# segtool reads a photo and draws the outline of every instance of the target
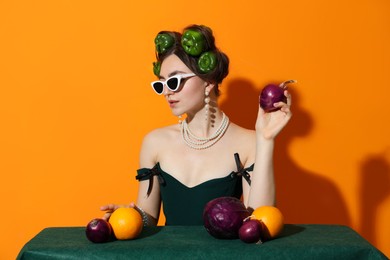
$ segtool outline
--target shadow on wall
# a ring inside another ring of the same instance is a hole
[[[380,154],[370,155],[361,163],[361,175],[359,192],[360,196],[359,200],[361,204],[360,209],[361,221],[359,233],[373,244],[376,244],[376,235],[375,230],[378,230],[376,226],[378,213],[377,210],[380,205],[390,194],[390,164],[386,159],[386,153]]]
[[[307,171],[296,164],[288,153],[288,147],[294,137],[303,137],[308,135],[313,125],[313,121],[309,113],[299,106],[299,93],[291,87],[290,92],[293,98],[292,103],[293,118],[276,139],[274,159],[275,163],[275,176],[277,192],[277,200],[278,206],[282,211],[286,219],[286,223],[305,223],[328,224],[341,224],[350,226],[350,217],[345,203],[337,187],[330,181],[326,178],[322,177],[319,173]],[[239,125],[250,129],[254,129],[258,108],[258,102],[259,90],[250,81],[243,79],[236,79],[229,82],[226,88],[226,100],[220,106],[222,110],[228,114],[231,120]]]
[[[230,120],[235,123],[245,128],[254,130],[257,116],[258,108],[258,100],[259,92],[252,83],[247,80],[243,79],[233,79],[225,86],[226,90],[222,92],[222,95],[226,96],[226,101],[220,104],[220,108],[228,115]]]

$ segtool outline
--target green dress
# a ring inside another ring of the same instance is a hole
[[[137,180],[142,181],[149,180],[149,188],[146,195],[149,195],[153,185],[153,177],[157,176],[159,182],[164,214],[166,218],[166,225],[203,225],[203,209],[208,202],[215,198],[227,196],[240,198],[242,194],[242,176],[250,183],[250,178],[248,172],[253,170],[253,165],[244,169],[241,165],[237,155],[236,160],[238,167],[238,171],[231,173],[224,177],[209,180],[193,187],[187,187],[168,173],[162,170],[158,162],[152,169],[148,168],[142,168],[137,171]]]

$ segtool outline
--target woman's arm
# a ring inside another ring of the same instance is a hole
[[[148,217],[148,225],[157,225],[158,220],[160,212],[160,207],[161,203],[159,182],[158,181],[157,176],[153,176],[153,185],[151,191],[149,195],[147,194],[150,183],[150,180],[144,180],[139,182],[138,195],[136,203],[137,207],[141,208],[144,214],[146,213]],[[158,131],[160,130],[155,130],[144,137],[140,153],[140,168],[148,168],[150,169],[154,167],[158,161],[158,145],[160,138],[158,138]]]
[[[256,143],[255,164],[254,169],[251,175],[251,186],[244,188],[244,194],[247,198],[244,197],[244,201],[247,207],[254,209],[264,205],[275,205],[275,187],[273,162],[274,142],[275,138],[288,122],[292,115],[290,108],[291,104],[291,95],[285,90],[285,94],[287,98],[287,103],[280,102],[275,104],[276,107],[280,107],[280,110],[266,114],[260,106],[256,123]]]
[[[126,205],[112,204],[105,205],[100,208],[101,210],[106,212],[102,219],[108,220],[111,215],[111,213],[120,207],[133,207],[139,211],[143,218],[144,224],[146,223],[149,225],[157,225],[159,215],[160,211],[160,192],[159,183],[157,179],[157,176],[153,176],[153,186],[151,191],[149,195],[147,195],[148,190],[149,186],[149,179],[140,181],[138,191],[138,196],[136,204],[132,202]],[[140,154],[140,168],[152,168],[157,163],[157,159],[156,142],[157,141],[154,133],[153,132],[147,135],[146,135],[143,141]]]

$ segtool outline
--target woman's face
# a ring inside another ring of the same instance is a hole
[[[195,75],[195,76],[184,79],[182,79],[178,90],[174,92],[167,88],[168,87],[164,84],[163,94],[167,101],[172,111],[175,116],[179,116],[185,113],[190,114],[196,113],[204,107],[205,89],[208,85],[205,81]],[[171,77],[177,75],[194,73],[175,55],[169,55],[162,63],[160,73],[160,80],[164,81]]]

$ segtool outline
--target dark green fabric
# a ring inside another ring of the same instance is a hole
[[[203,210],[207,202],[208,202],[215,198],[225,196],[240,198],[242,194],[242,177],[238,175],[234,172],[222,178],[214,179],[204,182],[196,186],[190,188],[186,186],[169,174],[162,170],[159,164],[157,164],[153,169],[157,170],[160,179],[159,182],[164,214],[166,218],[166,225],[203,225]],[[152,169],[142,168],[137,171],[138,175],[146,176],[140,181],[151,181],[147,179],[148,173]],[[156,171],[152,171],[149,176],[156,175]]]
[[[388,258],[349,227],[332,225],[286,225],[279,238],[260,244],[247,244],[238,239],[232,240],[219,240],[209,235],[203,226],[180,226],[148,227],[144,229],[138,239],[123,241],[116,241],[100,244],[95,244],[87,240],[84,227],[46,228],[24,246],[17,258],[21,260],[64,259],[200,259],[308,259],[386,259]]]

